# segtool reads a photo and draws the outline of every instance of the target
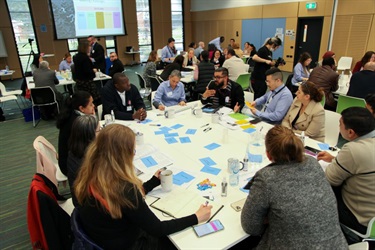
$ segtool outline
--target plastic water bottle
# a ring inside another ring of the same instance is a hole
[[[111,110],[111,113],[112,123],[116,122],[115,121],[115,117],[114,112],[115,111]]]
[[[8,73],[9,71],[9,66],[7,64],[5,68],[5,73]]]
[[[222,197],[226,197],[227,195],[227,184],[226,177],[223,177],[223,179],[221,185],[221,195]]]
[[[248,154],[246,151],[243,161],[243,169],[242,170],[244,171],[248,171],[248,163],[249,161]]]
[[[237,186],[239,183],[239,173],[240,169],[239,166],[239,162],[237,159],[237,164],[233,164],[230,169],[229,182],[230,185],[233,186]]]

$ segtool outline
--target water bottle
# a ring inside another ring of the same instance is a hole
[[[229,179],[229,184],[232,186],[237,186],[239,183],[239,173],[240,169],[239,166],[239,162],[238,160],[231,164]]]
[[[226,177],[223,177],[223,179],[221,185],[221,195],[222,197],[226,197],[227,195],[227,184]]]
[[[8,73],[9,71],[9,66],[7,64],[5,68],[5,73]]]

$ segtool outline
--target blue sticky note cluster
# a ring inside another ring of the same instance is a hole
[[[165,139],[168,144],[173,144],[179,142],[173,137],[166,137]]]
[[[167,131],[155,131],[155,133],[154,131],[155,135],[166,134],[170,133]]]
[[[212,143],[210,144],[205,146],[204,148],[205,148],[209,150],[213,150],[221,146],[222,145],[220,145],[216,143]]]
[[[152,122],[152,120],[151,119],[147,119],[147,118],[139,123],[144,124],[146,124]]]
[[[165,133],[164,136],[167,137],[175,137],[179,136],[178,133]]]
[[[161,131],[169,131],[173,129],[170,128],[165,126],[158,129]]]
[[[149,167],[156,166],[158,163],[154,160],[152,156],[149,156],[141,158],[141,160],[145,166],[149,168]]]
[[[180,141],[182,144],[187,143],[191,143],[191,141],[189,137],[180,137],[180,139],[179,137]]]
[[[218,175],[220,173],[221,169],[209,166],[205,166],[199,171],[215,175]]]
[[[196,133],[197,129],[188,129],[186,132],[186,134],[189,134],[194,135]]]
[[[319,146],[321,150],[329,150],[329,145],[325,143],[318,143],[318,147]]]
[[[173,182],[175,185],[179,185],[180,186],[184,184],[185,183],[187,183],[194,179],[195,177],[183,171],[182,171],[177,174],[173,175]]]
[[[170,127],[170,128],[174,129],[178,129],[184,126],[181,124],[177,124]]]
[[[253,128],[249,128],[242,131],[245,132],[249,134],[250,134],[256,131],[257,130]]]

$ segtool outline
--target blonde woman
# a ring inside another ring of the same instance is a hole
[[[142,247],[148,249],[163,248],[161,244],[163,237],[209,219],[212,206],[201,205],[195,214],[181,218],[164,221],[160,221],[149,208],[144,199],[147,193],[160,184],[160,171],[156,172],[150,180],[144,183],[136,176],[133,160],[135,153],[135,135],[131,129],[123,125],[113,124],[104,128],[97,136],[93,143],[89,146],[83,163],[75,183],[75,193],[80,206],[79,211],[82,225],[88,235],[92,239],[101,247],[105,249],[126,249],[130,248],[137,249]]]
[[[200,62],[199,61],[195,55],[194,54],[194,50],[193,48],[189,48],[187,52],[184,56],[183,67],[192,66],[196,65]]]

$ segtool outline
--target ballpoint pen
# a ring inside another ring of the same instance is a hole
[[[218,213],[224,206],[223,204],[211,217],[207,222],[207,223],[211,221]]]
[[[205,129],[202,131],[207,132],[209,131],[213,128],[210,127]]]
[[[151,126],[161,126],[161,124],[148,124]]]
[[[209,203],[209,201],[206,201],[204,206],[207,207]]]
[[[201,127],[201,128],[205,127],[209,125],[209,123],[206,124],[202,126]]]

